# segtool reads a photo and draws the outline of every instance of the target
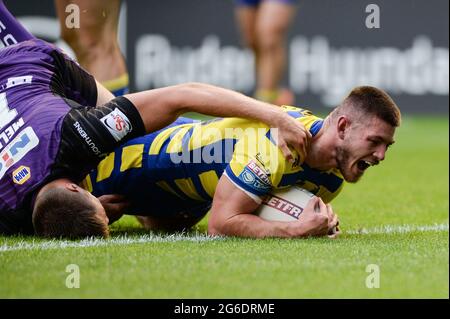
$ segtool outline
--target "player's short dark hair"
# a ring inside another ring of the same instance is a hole
[[[394,127],[400,126],[401,120],[401,113],[398,107],[391,97],[384,91],[375,87],[369,86],[361,86],[353,89],[338,107],[333,111],[334,115],[340,115],[344,109],[350,108],[359,112],[364,115],[370,114],[374,115]]]
[[[75,239],[90,236],[96,236],[109,237],[109,232],[108,225],[96,215],[96,208],[94,204],[88,201],[78,193],[71,192],[61,188],[54,188],[44,191],[37,199],[33,213],[33,224],[36,234],[43,237]]]

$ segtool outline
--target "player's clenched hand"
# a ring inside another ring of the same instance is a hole
[[[272,127],[277,129],[277,134],[273,134],[281,150],[285,158],[290,161],[293,161],[293,157],[292,153],[289,148],[289,145],[298,152],[302,161],[306,158],[307,152],[309,145],[311,137],[311,133],[299,122],[290,116],[286,113],[280,113],[279,117],[276,121],[276,125]]]
[[[120,218],[124,214],[126,209],[129,207],[129,203],[124,196],[115,194],[109,195],[103,195],[98,198],[100,202],[104,208],[109,220],[109,224],[111,224]]]
[[[297,232],[295,235],[300,237],[309,236],[323,236],[328,234],[329,228],[329,215],[327,207],[320,197],[313,197],[303,211],[298,220],[292,223],[295,228]]]

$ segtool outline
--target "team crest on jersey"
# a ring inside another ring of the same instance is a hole
[[[0,179],[4,176],[7,170],[13,165],[17,163],[29,152],[39,144],[39,139],[36,135],[32,127],[27,127],[15,138],[7,145],[0,154]]]
[[[132,130],[132,126],[129,120],[125,114],[116,107],[113,111],[106,115],[101,119],[102,124],[106,127],[116,141],[120,141]]]
[[[21,185],[28,181],[31,176],[31,171],[29,167],[25,166],[22,165],[14,171],[13,171],[12,175],[13,179],[13,182],[19,185]]]
[[[249,161],[251,162],[247,165],[239,176],[239,177],[244,183],[248,185],[252,188],[256,190],[264,192],[268,191],[271,187],[269,178],[266,172],[261,168],[253,161]]]
[[[255,175],[248,171],[249,170],[244,170],[242,173],[242,177],[243,181],[247,184],[251,184],[254,183],[255,179],[256,179]]]

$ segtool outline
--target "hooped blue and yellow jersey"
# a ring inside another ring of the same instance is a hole
[[[82,184],[96,196],[107,194],[123,194],[133,203],[132,214],[156,214],[156,211],[168,213],[193,207],[202,203],[211,203],[219,180],[224,173],[235,186],[239,188],[256,201],[261,203],[261,198],[271,190],[285,188],[296,184],[319,196],[326,202],[330,202],[340,191],[343,185],[343,178],[338,170],[321,171],[310,168],[294,150],[294,163],[286,161],[276,143],[276,130],[269,128],[265,123],[239,118],[220,118],[202,122],[181,117],[171,125],[159,131],[131,140],[108,155]],[[302,123],[315,136],[322,127],[323,120],[313,115],[310,111],[290,106],[283,106],[284,111]]]

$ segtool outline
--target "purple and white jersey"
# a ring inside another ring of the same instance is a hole
[[[61,95],[57,95],[55,91],[64,90],[64,95],[76,100],[83,105],[95,105],[95,100],[88,101],[82,98],[79,92],[69,92],[71,87],[64,87],[64,83],[60,83],[63,79],[58,73],[58,65],[64,57],[56,47],[40,40],[31,40],[0,50],[0,212],[15,210],[21,205],[28,194],[41,185],[48,177],[57,155],[60,143],[61,129],[64,118],[71,108]]]
[[[103,157],[121,143],[138,136],[145,135],[145,128],[139,113],[132,103],[124,97],[119,97],[97,107],[97,84],[93,77],[53,45],[33,37],[11,14],[0,0],[0,42],[8,48],[0,49],[0,234],[32,233],[33,229],[31,221],[32,201],[38,189],[46,183],[59,178],[68,178],[76,183],[82,180],[87,173],[98,164]]]
[[[33,39],[0,50],[0,233],[31,232],[31,203],[36,191],[46,183],[58,178],[69,178],[75,183],[79,182],[114,148],[132,138],[145,134],[145,128],[139,113],[132,103],[124,97],[118,97],[101,106],[97,106],[97,86],[94,78],[54,46],[41,40]]]

